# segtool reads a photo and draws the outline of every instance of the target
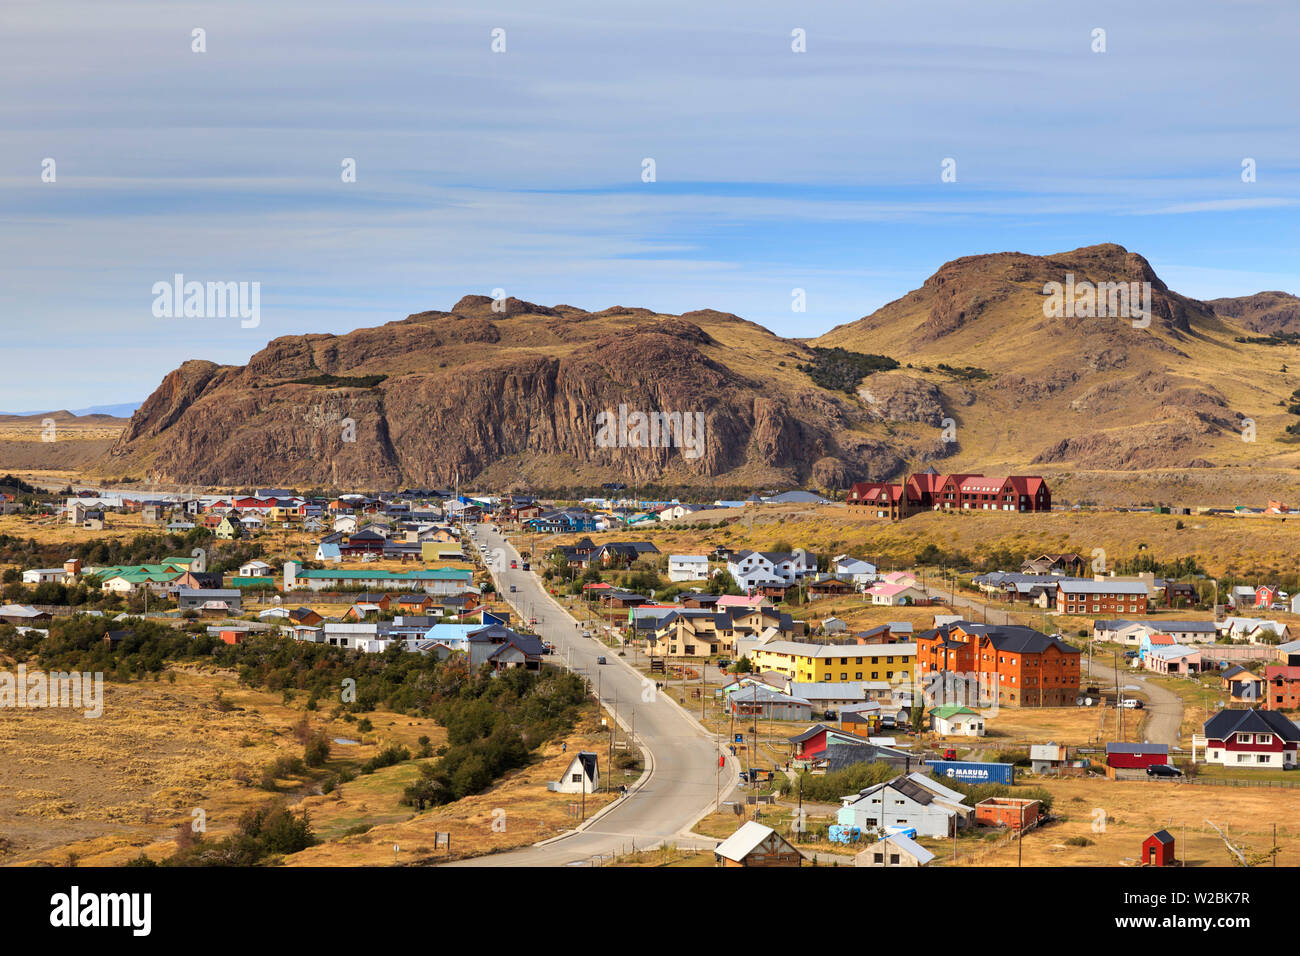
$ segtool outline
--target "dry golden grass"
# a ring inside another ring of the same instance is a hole
[[[582,802],[582,795],[552,793],[546,789],[548,782],[559,778],[579,749],[598,752],[604,774],[609,737],[589,713],[567,740],[568,752],[562,752],[560,740],[545,745],[534,764],[509,774],[484,794],[472,795],[454,803],[418,814],[400,803],[402,788],[418,774],[417,761],[392,767],[344,785],[331,794],[306,798],[300,805],[310,812],[315,829],[328,841],[294,855],[285,861],[291,866],[337,866],[388,865],[447,860],[447,850],[434,848],[436,832],[451,833],[451,858],[458,859],[530,845],[568,831],[581,822],[570,814],[571,804]],[[586,811],[589,817],[615,797],[610,793],[587,794]],[[369,826],[365,832],[346,835],[349,828]]]
[[[1209,820],[1227,831],[1234,844],[1248,846],[1258,853],[1272,846],[1272,824],[1278,824],[1279,866],[1300,866],[1300,827],[1295,822],[1300,811],[1300,789],[1235,788],[1146,781],[1113,781],[1096,778],[1055,780],[1034,778],[1033,782],[1054,793],[1054,811],[1069,819],[1026,834],[1023,843],[1023,863],[1027,866],[1103,866],[1132,865],[1141,858],[1141,842],[1155,830],[1166,828],[1176,839],[1176,855],[1190,866],[1234,866],[1220,836],[1205,823]],[[975,866],[1016,866],[1017,848],[1014,842],[977,859]],[[1095,809],[1105,813],[1104,832],[1094,832]],[[1065,840],[1080,836],[1093,842],[1091,846],[1068,846]]]
[[[291,731],[304,715],[302,694],[293,706],[285,706],[280,695],[240,687],[232,674],[177,668],[177,681],[106,683],[103,716],[93,720],[67,710],[6,710],[0,729],[0,836],[12,843],[4,863],[62,863],[73,852],[86,864],[115,865],[137,855],[143,847],[154,858],[174,853],[173,832],[197,807],[205,810],[209,834],[219,836],[233,827],[242,811],[269,803],[278,796],[255,787],[263,767],[282,755],[301,756],[303,749]],[[435,723],[380,711],[368,715],[375,727],[359,747],[333,747],[335,759],[366,760],[388,739],[412,746],[422,733],[437,742],[445,736]],[[359,738],[355,724],[330,720],[325,713],[314,712],[310,724],[332,736]],[[294,802],[304,788],[301,781],[281,781],[283,796]],[[235,708],[224,713],[212,705],[219,691]],[[236,782],[235,773],[244,773],[253,785]]]
[[[19,514],[0,516],[0,534],[7,534],[24,539],[33,538],[43,544],[80,544],[88,541],[129,539],[143,533],[165,533],[165,525],[146,525],[139,514],[117,514],[110,512],[106,516],[106,527],[102,530],[93,530],[71,525],[65,517],[49,516],[44,517]]]
[[[1108,511],[1029,514],[924,512],[897,523],[875,519],[842,505],[810,506],[757,505],[743,510],[741,520],[722,528],[698,528],[698,522],[658,524],[588,535],[598,544],[612,540],[652,540],[662,553],[699,553],[720,545],[736,549],[773,550],[778,543],[802,547],[819,554],[849,553],[893,567],[907,567],[926,544],[972,557],[1005,547],[1015,553],[1075,552],[1090,556],[1097,547],[1104,550],[1111,566],[1142,551],[1162,561],[1191,555],[1211,574],[1257,569],[1261,574],[1293,572],[1293,554],[1300,549],[1300,520],[1285,520],[1285,516],[1171,515]],[[572,542],[583,535],[565,535],[539,540],[539,547]]]

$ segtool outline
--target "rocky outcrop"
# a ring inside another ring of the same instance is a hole
[[[835,490],[864,473],[895,473],[912,449],[868,440],[854,432],[866,419],[855,403],[811,385],[774,384],[753,373],[752,350],[726,348],[705,328],[745,322],[730,314],[708,311],[681,318],[621,308],[592,313],[507,300],[505,312],[491,313],[492,299],[468,295],[449,312],[423,312],[385,326],[341,335],[303,335],[275,339],[240,368],[191,361],[168,375],[132,419],[104,468],[167,482],[236,486],[262,483],[375,488],[467,482],[481,475],[555,488],[574,483],[614,480],[708,485],[732,479],[810,483]],[[754,343],[785,355],[803,348],[759,330]],[[655,416],[639,431],[637,412]]]

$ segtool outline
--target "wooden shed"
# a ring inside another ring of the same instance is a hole
[[[1144,865],[1162,867],[1175,865],[1175,842],[1173,836],[1166,830],[1162,829],[1154,833],[1143,842],[1142,858]]]

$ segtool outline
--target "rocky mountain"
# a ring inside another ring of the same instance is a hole
[[[475,482],[496,488],[555,489],[618,481],[695,487],[812,486],[831,489],[933,463],[951,470],[1143,470],[1296,463],[1290,393],[1300,386],[1285,366],[1300,362],[1296,346],[1238,342],[1264,314],[1282,315],[1283,300],[1199,302],[1169,289],[1143,257],[1111,243],[1049,256],[1004,253],[965,257],[945,264],[912,293],[814,340],[788,340],[730,313],[706,310],[674,315],[618,306],[600,311],[466,296],[452,307],[341,335],[299,335],[275,339],[240,368],[193,360],[172,371],[134,415],[102,465],[106,471],[162,482],[240,486],[263,483],[368,488]],[[671,412],[704,424],[702,444],[680,430],[654,447],[636,447],[634,412]],[[837,361],[833,377],[808,372],[829,354]],[[866,369],[844,382],[843,367]],[[631,428],[616,427],[623,405]]]
[[[496,313],[487,297],[467,295],[448,312],[424,312],[384,326],[340,335],[308,335],[277,338],[241,368],[191,360],[172,372],[135,413],[104,467],[157,481],[231,485],[264,483],[375,488],[480,481],[496,487],[555,488],[617,480],[683,485],[813,484],[834,489],[858,474],[890,474],[922,449],[872,436],[864,409],[851,396],[818,388],[796,367],[811,357],[808,349],[730,314],[706,311],[674,316],[620,307],[593,313],[569,306],[546,307],[511,299]],[[638,431],[635,412],[678,414],[659,437]],[[619,426],[621,405],[629,427]]]
[[[1249,296],[1209,300],[1206,304],[1210,306],[1220,315],[1236,320],[1246,329],[1254,333],[1265,335],[1294,334],[1300,333],[1300,297],[1278,291],[1266,291]]]
[[[919,288],[858,321],[839,326],[810,344],[883,352],[904,363],[915,387],[937,388],[958,446],[949,467],[988,470],[1004,463],[1008,468],[1118,470],[1183,469],[1276,459],[1286,465],[1294,453],[1286,427],[1297,419],[1285,410],[1299,381],[1283,368],[1300,354],[1292,347],[1240,343],[1246,308],[1218,308],[1171,291],[1143,257],[1111,243],[1048,256],[1007,253],[961,258],[945,264]],[[862,390],[874,391],[878,373],[864,380]]]

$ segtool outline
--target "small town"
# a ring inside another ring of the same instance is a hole
[[[0,641],[8,654],[35,649],[37,661],[66,661],[69,646],[118,680],[178,679],[155,647],[181,636],[200,659],[222,645],[238,660],[261,658],[279,644],[329,647],[345,668],[400,668],[403,656],[469,674],[580,674],[591,698],[515,769],[505,763],[435,815],[443,790],[422,788],[399,770],[447,736],[378,728],[387,702],[343,695],[330,712],[317,689],[296,705],[330,723],[307,740],[304,759],[277,758],[260,786],[307,793],[317,835],[289,859],[376,864],[385,845],[408,846],[416,864],[553,863],[573,857],[598,866],[1090,866],[1161,867],[1289,860],[1300,708],[1300,641],[1290,637],[1300,602],[1276,580],[1236,583],[1181,565],[1132,572],[1100,569],[1090,554],[1049,552],[934,561],[932,545],[908,561],[812,549],[773,531],[828,520],[885,528],[897,515],[860,504],[877,487],[853,483],[838,501],[800,489],[709,501],[646,501],[616,496],[567,501],[433,489],[317,496],[270,487],[223,495],[4,492],[6,521],[62,538],[38,549],[50,566],[14,562],[3,572]],[[984,522],[986,510],[1014,511],[1020,523],[1053,520],[1043,477],[941,476],[931,470],[897,486],[895,501],[961,522]],[[138,815],[140,833],[30,849],[23,856],[56,864],[60,853],[108,865],[159,852],[155,833],[176,826],[161,806]],[[481,788],[523,829],[481,827],[463,805]],[[360,758],[375,779],[362,814],[349,797],[351,769]],[[17,558],[23,535],[0,535],[0,560]],[[640,818],[669,810],[676,826],[638,829]],[[660,751],[675,734],[690,735],[691,752]],[[622,818],[620,835],[603,837],[601,820]],[[680,776],[669,794],[655,780],[668,769]]]
[[[583,890],[654,898],[657,871],[725,887],[762,868],[765,893],[841,892],[860,868],[892,871],[871,930],[883,947],[978,936],[977,909],[938,902],[945,873],[996,874],[996,924],[1013,946],[1070,932],[1097,945],[1287,937],[1284,867],[1300,868],[1300,378],[1300,148],[1292,121],[1300,11],[1279,0],[1072,3],[746,4],[253,0],[12,2],[5,17],[0,344],[0,907],[13,945],[280,941],[315,949],[383,938],[431,870],[493,905],[522,889],[521,914],[488,927],[499,947],[572,922],[586,945],[620,946],[634,921],[673,936],[676,910],[642,912]]]

